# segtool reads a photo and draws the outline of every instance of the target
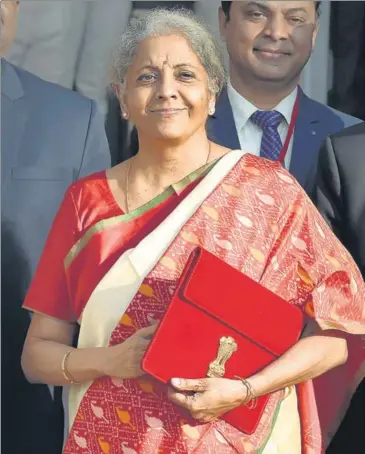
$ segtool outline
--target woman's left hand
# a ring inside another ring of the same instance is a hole
[[[184,379],[178,379],[174,378],[171,382],[173,388],[170,388],[168,394],[170,401],[188,410],[191,414],[193,418],[202,422],[209,422],[219,417],[242,404],[245,400],[247,395],[247,389],[240,380],[235,380],[223,378]]]

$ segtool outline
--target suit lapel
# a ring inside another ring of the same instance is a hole
[[[241,149],[231,106],[229,100],[227,91],[225,89],[221,94],[217,102],[215,114],[209,118],[207,128],[208,126],[208,137],[214,142],[220,145],[233,149]]]
[[[299,87],[299,109],[297,122],[295,127],[292,156],[290,166],[290,172],[304,188],[317,158],[317,154],[321,139],[320,129],[321,125],[317,114],[317,110],[311,105],[312,101],[306,96]]]
[[[11,171],[17,162],[17,158],[23,139],[26,124],[28,117],[28,112],[22,85],[17,73],[13,67],[3,59],[1,66],[2,72],[2,77],[1,96],[2,102],[1,113],[2,161],[2,167],[1,171],[2,181],[2,189],[6,191],[11,175]]]

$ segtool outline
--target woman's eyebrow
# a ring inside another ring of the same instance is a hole
[[[147,65],[143,65],[137,69],[137,72],[139,72],[146,69],[156,70],[160,70],[160,68],[158,66],[150,64],[145,64]],[[189,63],[179,63],[175,65],[174,64],[173,69],[175,69],[183,67],[187,67],[192,68],[198,70],[199,68]]]

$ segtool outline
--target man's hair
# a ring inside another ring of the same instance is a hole
[[[232,2],[233,1],[221,1],[222,9],[224,12],[226,16],[227,20],[229,20],[230,16],[230,10]],[[319,9],[321,2],[322,1],[315,1],[315,5],[317,13],[318,16],[319,14]]]

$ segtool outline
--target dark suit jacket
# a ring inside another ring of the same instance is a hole
[[[365,277],[365,123],[364,122],[350,128],[344,129],[341,133],[331,136],[324,141],[320,151],[317,172],[317,178],[313,198],[319,210],[336,234],[351,254]]]
[[[330,134],[335,133],[346,127],[360,122],[360,120],[332,109],[307,97],[300,88],[299,90],[299,111],[295,129],[292,156],[289,170],[308,193],[313,187],[314,183],[315,167],[321,142]],[[223,146],[233,149],[241,149],[239,141],[232,110],[226,89],[221,95],[217,103],[215,115],[208,120],[208,135],[211,140]]]
[[[319,154],[316,183],[313,194],[313,200],[320,212],[355,260],[365,278],[365,123],[361,123],[328,138],[324,141]],[[342,454],[348,452],[355,454],[363,454],[365,450],[365,385],[364,380],[353,399],[346,417],[327,451],[328,454]]]
[[[20,357],[29,322],[29,315],[21,306],[32,275],[36,267],[53,219],[68,186],[77,178],[108,167],[110,163],[110,156],[102,118],[98,113],[94,102],[76,93],[45,81],[2,60],[1,65],[1,133],[2,163],[1,174],[2,198],[2,249],[1,253],[2,273],[2,318],[2,452],[9,454],[60,454],[63,440],[63,417],[60,402],[56,406],[46,385],[30,385],[25,379],[20,366]]]

